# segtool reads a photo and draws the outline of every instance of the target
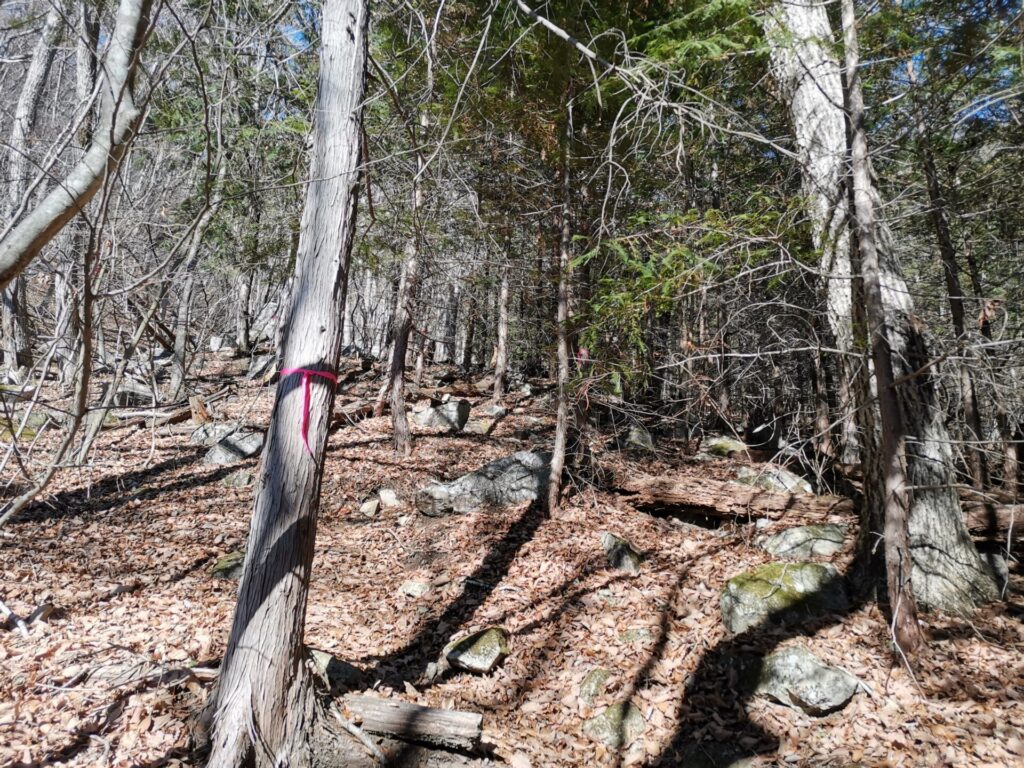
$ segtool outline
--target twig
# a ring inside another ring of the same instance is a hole
[[[347,732],[354,737],[365,747],[377,764],[382,766],[386,764],[387,758],[384,754],[368,735],[360,728],[345,718],[339,710],[336,704],[332,702],[330,710],[334,717],[343,728]]]

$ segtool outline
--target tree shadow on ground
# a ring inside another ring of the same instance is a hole
[[[769,755],[777,751],[780,745],[779,739],[750,720],[745,707],[753,696],[765,657],[786,640],[811,635],[824,628],[835,624],[863,604],[854,600],[845,613],[821,615],[813,612],[813,598],[803,598],[782,612],[775,612],[758,625],[724,639],[703,654],[694,673],[689,676],[678,715],[675,733],[669,746],[646,765],[664,768],[681,765],[696,768],[723,768],[745,758]],[[639,687],[664,647],[667,616],[663,614],[662,637],[649,662],[635,678],[635,688]],[[843,575],[834,578],[847,586]]]
[[[378,679],[391,686],[401,688],[405,681],[420,679],[430,663],[437,661],[450,636],[449,627],[454,628],[466,625],[502,581],[522,547],[531,540],[538,529],[548,517],[545,506],[541,501],[535,501],[525,508],[488,552],[483,561],[463,582],[462,592],[450,602],[439,616],[425,618],[417,634],[400,649],[381,657],[368,657],[356,661],[374,661],[374,665],[366,674],[373,679]]]
[[[36,501],[20,514],[12,523],[51,522],[86,513],[104,511],[122,499],[142,502],[158,500],[163,495],[217,482],[238,469],[249,467],[252,462],[238,462],[217,467],[206,473],[189,472],[162,482],[154,482],[164,475],[194,463],[207,449],[202,447],[183,452],[175,457],[151,466],[104,479],[92,484],[57,493]]]

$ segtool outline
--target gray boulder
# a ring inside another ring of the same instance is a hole
[[[525,501],[531,501],[541,497],[546,490],[550,468],[550,453],[519,452],[514,455],[493,461],[476,471],[463,476],[449,483],[434,483],[418,491],[415,503],[418,510],[428,516],[439,516],[452,513],[466,513],[488,506],[505,506]]]
[[[255,431],[238,430],[218,441],[207,453],[204,457],[204,463],[214,465],[229,464],[258,455],[262,449],[264,442],[264,433]]]
[[[646,728],[646,722],[640,710],[630,701],[616,703],[599,714],[586,721],[583,726],[583,732],[596,741],[600,742],[613,749],[619,749],[628,746],[643,734]]]
[[[785,649],[770,655],[764,659],[759,672],[755,693],[767,696],[783,704],[800,710],[810,715],[822,716],[843,708],[857,692],[861,684],[859,680],[845,670],[827,665],[806,648],[797,646]]]
[[[644,426],[637,424],[633,424],[629,429],[623,439],[622,443],[626,449],[642,452],[655,452],[654,440],[650,432]]]
[[[224,555],[216,562],[211,570],[213,577],[226,580],[236,580],[240,578],[243,569],[245,552],[242,550],[237,550]]]
[[[604,668],[595,668],[588,673],[581,684],[579,698],[581,702],[588,706],[592,706],[599,696],[604,693],[608,682],[613,674],[611,670]]]
[[[224,438],[240,429],[240,424],[232,422],[208,422],[195,429],[191,434],[189,440],[190,444],[199,445],[212,446]]]
[[[760,542],[761,548],[774,556],[799,559],[817,556],[827,557],[835,554],[842,550],[846,532],[843,526],[832,524],[816,524],[785,529]]]
[[[628,541],[610,532],[601,533],[601,544],[607,555],[611,566],[632,574],[639,574],[642,560],[641,556]]]
[[[503,627],[490,627],[448,644],[443,651],[444,657],[452,667],[479,674],[488,674],[509,655],[508,634]]]
[[[804,620],[827,614],[845,612],[849,606],[842,579],[832,565],[796,562],[767,564],[733,577],[727,582],[720,601],[720,606],[724,624],[730,632],[739,633],[767,621],[786,622]]]
[[[434,407],[427,408],[415,416],[416,423],[420,426],[431,428],[442,428],[454,432],[462,431],[468,421],[471,408],[470,403],[466,400],[453,400]]]
[[[234,488],[245,488],[252,484],[255,479],[253,473],[243,469],[232,472],[221,480],[221,484],[227,487]]]
[[[717,457],[727,457],[734,454],[742,454],[747,451],[747,447],[745,443],[736,439],[722,436],[709,438],[704,440],[701,445],[700,450]]]
[[[797,494],[812,494],[813,490],[809,482],[805,479],[780,466],[772,464],[767,464],[760,469],[744,466],[737,471],[736,482],[774,492],[785,492]]]

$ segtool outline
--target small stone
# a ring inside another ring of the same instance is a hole
[[[760,542],[761,548],[775,556],[801,559],[816,556],[830,556],[842,551],[845,538],[845,527],[833,524],[816,524],[785,529]]]
[[[365,501],[360,505],[359,512],[366,517],[374,517],[379,512],[381,505],[380,498],[375,496]]]
[[[221,484],[227,487],[234,488],[242,488],[247,487],[253,483],[254,479],[254,474],[246,470],[236,470],[225,477],[221,480]]]
[[[214,578],[229,580],[236,580],[240,578],[244,564],[244,558],[245,554],[243,550],[236,550],[221,557],[214,565],[211,572]]]
[[[705,439],[701,446],[701,450],[717,457],[728,457],[734,454],[744,454],[747,450],[746,444],[736,439],[722,436]]]
[[[419,426],[431,428],[444,428],[451,432],[459,432],[464,428],[469,418],[471,406],[467,400],[462,399],[456,401],[452,400],[435,407],[428,408],[416,415],[415,420]]]
[[[766,464],[760,469],[744,466],[737,471],[736,482],[772,492],[802,494],[813,494],[813,488],[807,480],[782,467],[771,464]]]
[[[581,684],[579,698],[581,702],[588,706],[592,706],[599,696],[605,691],[608,681],[613,674],[611,670],[600,668],[595,668],[588,673]]]
[[[625,630],[619,634],[619,640],[624,643],[631,645],[645,645],[654,641],[654,636],[650,630],[645,628],[630,628]]]
[[[626,747],[643,734],[646,729],[646,723],[640,710],[631,702],[620,702],[609,707],[599,714],[585,722],[583,726],[583,731],[594,740],[602,743],[611,748],[616,749]]]
[[[484,415],[493,419],[499,419],[505,417],[507,414],[507,409],[499,404],[491,403],[484,406],[480,409],[483,414]]]
[[[407,580],[400,585],[399,590],[400,594],[416,599],[422,596],[429,591],[430,585],[424,582],[413,580]]]
[[[496,419],[488,417],[482,417],[469,420],[464,429],[465,433],[480,435],[489,435],[497,423]]]
[[[797,646],[781,650],[768,656],[763,660],[755,693],[766,695],[783,704],[815,716],[822,716],[845,707],[860,688],[860,680],[844,670],[826,665],[805,647]]]
[[[190,444],[212,446],[221,440],[239,429],[238,423],[212,422],[208,422],[195,429],[190,435],[189,440]]]
[[[643,452],[655,452],[654,440],[650,432],[643,425],[635,424],[629,428],[624,440],[624,444],[627,449]]]
[[[490,627],[448,644],[443,651],[444,656],[452,667],[479,674],[489,674],[509,654],[508,635],[503,627]]]
[[[353,689],[363,683],[363,673],[355,666],[339,659],[324,651],[309,648],[307,652],[309,656],[309,662],[314,672],[318,677],[333,694]]]
[[[607,555],[611,566],[632,574],[639,574],[642,560],[641,555],[634,549],[628,541],[608,531],[601,533],[601,543]]]
[[[378,491],[377,496],[380,502],[380,505],[385,509],[393,508],[401,505],[401,502],[396,492],[390,488],[383,488]]]

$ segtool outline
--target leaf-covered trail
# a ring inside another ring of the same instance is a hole
[[[307,624],[307,642],[361,668],[367,689],[416,703],[481,712],[494,760],[517,766],[676,765],[678,755],[713,754],[722,746],[765,755],[755,764],[1012,766],[1024,762],[1024,604],[1019,593],[968,622],[930,617],[931,646],[917,671],[917,681],[890,663],[884,618],[872,604],[809,628],[755,630],[730,638],[721,623],[718,600],[728,577],[772,559],[754,544],[755,526],[740,524],[711,529],[638,513],[619,497],[587,489],[575,494],[553,520],[529,506],[432,520],[415,513],[414,492],[431,479],[451,479],[515,451],[548,446],[552,419],[541,398],[521,398],[490,436],[443,436],[419,429],[414,457],[401,460],[390,450],[388,418],[369,419],[331,434]],[[0,597],[22,616],[47,599],[58,607],[48,623],[34,625],[28,640],[16,632],[0,633],[0,765],[191,766],[187,743],[190,722],[210,689],[209,682],[189,678],[184,668],[217,660],[224,649],[237,584],[210,577],[213,562],[244,543],[253,491],[221,482],[239,467],[254,469],[254,460],[227,467],[206,466],[182,427],[105,433],[97,447],[94,467],[65,473],[45,500],[0,532]],[[802,643],[827,662],[845,667],[872,688],[839,713],[815,719],[761,698],[740,697],[733,657]],[[454,633],[498,623],[511,634],[511,655],[493,674],[483,677],[433,670],[442,647]],[[644,735],[622,753],[597,744],[580,731],[584,719],[623,699],[632,699],[647,721]],[[659,461],[609,452],[600,458],[618,471],[725,479],[735,474],[735,462],[688,463],[665,444]],[[637,577],[610,568],[599,538],[604,530],[626,537],[646,557]],[[271,392],[255,387],[241,389],[221,415],[266,424]],[[368,517],[359,512],[360,502],[380,487],[394,488],[401,503]],[[580,700],[580,684],[595,667],[611,671],[607,688],[592,701]],[[401,587],[410,581],[429,586],[420,597]],[[849,543],[835,563],[842,571],[849,564]],[[785,526],[812,521],[786,517]]]

